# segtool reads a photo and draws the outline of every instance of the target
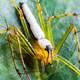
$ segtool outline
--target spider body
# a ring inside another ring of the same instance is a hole
[[[23,12],[26,19],[30,25],[30,29],[32,32],[37,41],[37,45],[41,48],[38,48],[38,50],[41,49],[46,50],[44,51],[48,54],[46,58],[48,63],[50,62],[48,60],[49,56],[52,57],[51,54],[52,56],[52,45],[49,40],[45,38],[44,32],[42,30],[40,26],[37,22],[31,11],[27,5],[26,3],[20,3],[21,8]],[[41,53],[44,54],[44,52]],[[35,46],[35,48],[36,48],[36,47]],[[38,52],[38,51],[37,50],[37,52]]]

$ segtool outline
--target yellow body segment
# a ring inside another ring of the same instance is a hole
[[[46,65],[50,63],[51,64],[52,63],[52,59],[49,53],[44,49],[40,47],[37,41],[36,41],[34,45],[34,50],[35,48],[37,58],[43,62],[44,62],[45,66]],[[52,58],[53,56],[55,54],[52,54]],[[54,49],[53,52],[51,53],[54,53]]]

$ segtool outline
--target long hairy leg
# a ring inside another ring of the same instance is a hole
[[[66,13],[64,14],[53,16],[48,17],[48,18],[47,22],[51,22],[52,20],[57,19],[63,18],[69,16],[76,16],[76,17],[80,15],[80,14],[74,13]]]
[[[18,43],[19,47],[20,56],[23,69],[25,74],[27,78],[27,80],[31,80],[27,70],[26,66],[24,62],[22,53],[21,48],[19,37],[17,36]]]
[[[11,53],[13,61],[16,71],[21,79],[22,80],[23,80],[21,77],[21,73],[17,64],[16,65],[15,56],[13,50],[13,48],[10,42],[9,44],[11,51]]]

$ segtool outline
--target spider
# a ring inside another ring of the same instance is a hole
[[[58,19],[59,19],[66,16],[77,16],[80,14],[72,13],[68,13],[56,16],[50,16],[47,20],[47,21],[46,23],[42,15],[42,10],[40,5],[39,0],[36,0],[36,5],[38,13],[39,21],[40,21],[40,25],[39,25],[31,11],[27,4],[28,3],[22,2],[24,3],[20,3],[20,6],[16,5],[16,3],[13,4],[17,12],[22,26],[22,30],[23,30],[22,32],[17,28],[13,26],[8,27],[7,30],[1,32],[0,30],[0,33],[7,32],[9,34],[7,40],[10,46],[12,53],[13,59],[15,66],[16,70],[21,78],[21,74],[18,68],[18,67],[15,62],[14,57],[13,44],[18,44],[15,46],[18,46],[21,60],[23,66],[24,72],[25,73],[28,80],[30,80],[30,76],[27,73],[27,71],[25,63],[24,63],[22,51],[23,51],[35,58],[41,61],[41,63],[45,65],[52,64],[52,61],[55,60],[59,60],[65,64],[73,70],[78,74],[80,75],[80,71],[73,65],[63,58],[57,54],[62,46],[65,40],[71,31],[75,36],[77,32],[77,31],[76,27],[72,24],[70,24],[70,26],[64,34],[63,36],[56,47],[54,45],[51,29],[52,29],[51,26],[51,21],[57,18]],[[79,46],[78,47],[79,49]]]

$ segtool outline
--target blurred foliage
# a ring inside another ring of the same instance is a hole
[[[12,59],[10,49],[8,43],[6,41],[6,34],[2,34],[4,35],[0,35],[0,80],[20,80],[20,79],[16,72]],[[62,14],[68,12],[73,12],[80,13],[80,5],[79,0],[73,0],[75,1],[71,0],[40,0],[40,1],[45,19],[46,20],[49,16]],[[46,73],[44,74],[43,72],[42,75],[46,78],[42,80],[47,80],[47,77],[48,79],[49,80],[80,80],[80,78],[76,73],[71,70],[66,66],[63,64],[59,62],[56,63],[54,60],[52,65],[48,65],[46,68]],[[9,0],[0,0],[0,29],[2,29],[6,28],[6,25],[4,17],[5,17],[8,24],[9,25],[14,25],[19,27],[19,29],[20,27],[21,29],[20,24],[17,17],[15,10]],[[55,43],[56,45],[60,39],[61,38],[63,34],[69,26],[72,21],[76,26],[79,31],[80,29],[80,20],[79,16],[77,19],[74,17],[66,17],[64,18],[60,18],[62,19],[52,21],[53,34]],[[71,62],[76,66],[79,67],[80,65],[77,60],[77,51],[76,46],[74,42],[72,34],[70,34],[66,40],[62,48],[59,53],[59,55],[61,55],[67,59]],[[27,0],[27,1],[35,16],[38,21],[39,21],[38,18],[37,12],[35,4],[35,0]],[[17,56],[18,65],[19,65],[21,70],[22,70],[20,62],[18,57]],[[20,1],[26,1],[24,0],[16,0],[17,4]],[[33,74],[30,73],[31,79],[33,80]],[[80,39],[80,35],[78,35],[79,37]],[[26,80],[25,77],[24,80]],[[47,76],[45,75],[48,75],[48,77]],[[78,34],[80,34],[79,32]],[[24,78],[24,75],[23,76]]]

